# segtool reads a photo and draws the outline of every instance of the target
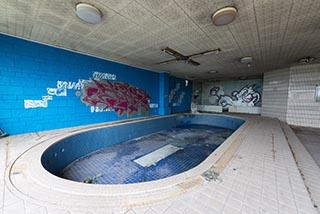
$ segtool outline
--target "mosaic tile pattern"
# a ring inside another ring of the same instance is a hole
[[[233,131],[229,129],[200,125],[190,125],[188,126],[179,127],[169,129],[108,147],[80,158],[69,165],[61,172],[60,176],[72,180],[82,182],[87,179],[93,178],[100,174],[104,175],[95,180],[95,183],[104,184],[120,184],[135,183],[160,179],[178,174],[188,170],[198,165],[220,145],[227,137],[231,135]],[[148,167],[143,167],[133,161],[168,144],[184,148],[180,150],[160,161],[155,165]]]

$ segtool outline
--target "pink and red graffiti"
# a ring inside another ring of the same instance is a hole
[[[148,100],[150,99],[150,96],[143,90],[135,87],[123,82],[116,82],[112,83],[107,80],[99,80],[99,81],[92,79],[92,81],[84,83],[82,91],[81,101],[88,105],[90,105],[104,109],[111,109],[117,112],[118,116],[122,116],[125,112],[129,117],[133,114],[149,113],[150,108]]]

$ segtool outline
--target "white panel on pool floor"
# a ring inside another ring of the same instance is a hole
[[[177,147],[170,144],[167,145],[162,147],[150,153],[135,160],[133,161],[140,165],[144,167],[148,167],[154,165],[161,160],[178,151],[178,150],[182,150],[184,148]]]

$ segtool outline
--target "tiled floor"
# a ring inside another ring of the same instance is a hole
[[[302,143],[318,165],[320,168],[320,128],[299,127],[298,127],[296,126],[291,128],[293,129],[293,130]]]
[[[16,189],[11,182],[17,178],[11,176],[21,176],[8,171],[12,163],[16,160],[18,156],[31,147],[37,144],[63,133],[67,133],[77,128],[51,131],[12,136],[0,140],[0,171],[2,178],[0,182],[0,214],[15,214],[26,213],[30,214],[87,213],[125,213],[130,214],[151,213],[160,214],[164,213],[173,214],[180,213],[189,214],[206,213],[255,214],[259,213],[308,214],[319,213],[314,206],[315,200],[311,199],[305,183],[297,166],[298,158],[295,159],[291,151],[293,151],[295,156],[299,156],[299,141],[289,145],[288,140],[291,136],[286,136],[283,127],[278,120],[261,117],[240,115],[246,118],[249,123],[243,130],[240,138],[232,138],[235,144],[239,143],[240,147],[230,147],[225,154],[235,151],[232,155],[230,160],[221,158],[224,162],[224,169],[220,174],[218,178],[211,181],[206,181],[200,176],[185,186],[179,186],[186,191],[180,191],[179,195],[169,195],[162,200],[151,202],[147,197],[148,190],[141,190],[140,203],[108,208],[108,201],[102,197],[90,196],[91,193],[75,194],[71,196],[69,192],[59,195],[60,199],[54,203],[47,203],[57,192],[56,187],[52,187],[48,192],[38,192],[42,200],[35,200],[26,190],[37,193],[46,183],[39,183],[35,186]],[[101,206],[81,206],[88,203],[88,201],[93,204],[101,204]],[[301,164],[308,167],[312,165],[309,160]],[[319,168],[309,168],[308,171],[318,172]],[[141,203],[144,199],[146,203]],[[122,197],[117,198],[121,201]]]
[[[319,183],[320,173],[320,169],[312,157],[312,155],[320,155],[316,154],[316,149],[309,153],[306,148],[301,143],[299,139],[288,125],[281,123],[282,126],[288,140],[291,149],[295,155],[295,159],[299,168],[300,174],[302,175],[305,185],[308,187],[308,191],[311,197],[313,202],[319,209],[320,205],[320,187]],[[313,130],[310,134],[314,133],[310,139],[318,140],[315,136],[319,135],[319,133],[315,133],[313,128]],[[304,140],[307,135],[304,131]]]

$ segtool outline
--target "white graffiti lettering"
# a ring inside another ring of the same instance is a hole
[[[97,106],[92,106],[91,105],[90,110],[91,113],[96,112],[109,112],[114,110],[108,109],[104,109]]]
[[[96,72],[97,71],[93,72],[93,78],[98,80],[102,79],[109,80],[116,80],[116,75],[114,74],[106,73]]]
[[[28,109],[29,108],[47,108],[48,106],[48,100],[52,100],[52,96],[46,95],[48,96],[42,96],[42,100],[24,100],[24,108]]]
[[[88,80],[78,80],[78,82],[74,84],[73,89],[76,90],[81,90],[83,87],[83,83],[87,81]]]
[[[169,96],[169,103],[171,103],[173,98],[175,97],[177,92],[180,88],[180,83],[177,83],[174,89],[171,90]]]
[[[89,81],[90,80],[85,80],[79,79],[78,82],[73,82],[61,81],[57,81],[57,88],[60,89],[67,89],[71,90],[72,89],[76,90],[80,90],[84,87],[83,86],[84,83]]]
[[[46,108],[48,107],[48,103],[47,100],[24,100],[24,107],[25,109],[32,108],[40,108],[38,107]]]
[[[180,88],[180,83],[177,83],[174,89],[171,90],[169,96],[169,103],[172,103],[173,108],[174,107],[179,106],[181,105],[186,94],[184,91],[181,92],[176,102],[177,103],[173,103],[174,98],[175,99]]]
[[[178,106],[180,106],[181,105],[186,94],[185,92],[182,92],[179,97],[178,102]]]
[[[47,88],[47,92],[49,95],[56,96],[67,96],[67,90],[64,88]]]
[[[39,108],[37,107],[47,108],[48,106],[48,100],[53,100],[53,96],[67,96],[67,90],[82,90],[85,83],[92,82],[92,80],[77,79],[79,80],[77,82],[65,81],[58,80],[57,83],[56,88],[52,88],[48,87],[47,90],[47,94],[46,96],[42,96],[42,100],[24,100],[24,106],[26,109],[29,108]],[[114,74],[105,73],[97,72],[93,72],[93,78],[96,79],[101,79],[116,80],[116,75]],[[91,112],[98,112],[113,111],[108,109],[105,110],[98,107],[94,109],[91,109]]]
[[[158,108],[158,104],[156,103],[150,103],[149,106],[151,108]]]
[[[59,81],[57,81],[57,88],[61,89],[59,88],[70,89],[74,89],[76,84],[78,84],[75,82]],[[79,80],[78,82],[82,83],[80,81],[82,80]]]
[[[42,100],[53,100],[53,97],[49,95],[45,95],[47,96],[42,96]]]
[[[91,81],[89,80],[83,80],[79,79],[78,82],[59,81],[57,81],[57,88],[47,88],[47,92],[49,95],[56,96],[67,96],[67,89],[69,90],[73,89],[76,90],[80,90],[83,88],[83,84],[86,82]]]

